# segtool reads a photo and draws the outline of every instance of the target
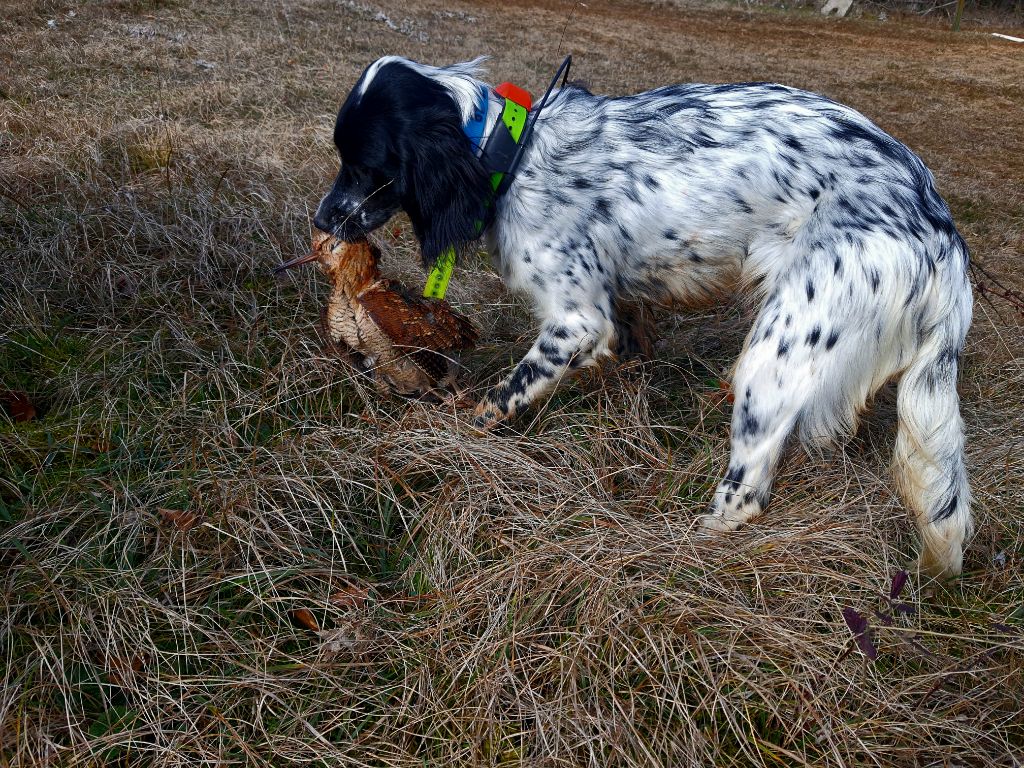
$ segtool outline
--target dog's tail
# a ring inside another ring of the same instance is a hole
[[[957,390],[958,359],[971,321],[972,301],[966,270],[969,257],[964,241],[954,232],[936,266],[933,288],[919,327],[919,345],[897,388],[898,432],[894,455],[894,470],[905,501],[915,514],[921,539],[920,570],[935,576],[952,576],[961,572],[964,540],[971,532],[971,497],[964,457],[964,437]]]

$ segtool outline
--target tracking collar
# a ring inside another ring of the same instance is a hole
[[[481,83],[479,99],[469,120],[463,129],[481,163],[491,176],[492,199],[486,202],[488,206],[493,205],[494,200],[506,191],[512,179],[511,174],[532,103],[531,95],[526,90],[506,81],[495,87],[492,91],[504,100],[500,119],[495,120],[489,134],[487,134],[488,108],[491,98],[491,90]],[[428,277],[424,290],[424,297],[440,299],[444,297],[455,263],[455,248],[448,248],[439,255]],[[478,222],[478,230],[483,229],[483,222]]]
[[[528,91],[506,81],[492,90],[503,101],[500,119],[495,121],[490,133],[485,136],[487,116],[487,107],[490,101],[489,88],[481,84],[481,100],[464,130],[486,170],[492,174],[492,187],[496,197],[506,190],[499,191],[506,176],[511,171],[526,124],[528,114],[532,106],[532,99]]]
[[[509,82],[502,83],[492,90],[505,101],[500,118],[494,121],[490,134],[485,136],[490,98],[489,88],[481,84],[479,101],[463,130],[486,170],[491,173],[492,198],[485,203],[489,208],[510,186],[538,116],[546,104],[557,81],[561,76],[563,87],[567,79],[572,57],[568,55],[559,68],[536,109],[531,112],[532,99],[527,91]],[[423,295],[429,298],[443,299],[454,268],[456,256],[453,245],[439,255],[427,280]],[[478,221],[477,226],[478,234],[484,229],[484,221]]]

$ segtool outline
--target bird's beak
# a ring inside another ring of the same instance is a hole
[[[318,257],[317,251],[311,251],[310,253],[300,256],[279,265],[273,269],[273,274],[277,275],[291,268],[316,260]]]

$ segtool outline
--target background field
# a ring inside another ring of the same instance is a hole
[[[911,525],[887,472],[894,425],[893,393],[884,391],[853,442],[830,457],[787,460],[768,514],[736,535],[711,540],[691,530],[727,463],[728,402],[716,383],[736,355],[750,320],[741,303],[699,316],[662,316],[657,361],[595,371],[504,432],[474,437],[457,410],[381,399],[321,345],[315,326],[326,285],[312,270],[274,280],[269,268],[307,247],[311,211],[336,167],[329,139],[334,109],[367,62],[389,52],[440,64],[490,53],[493,81],[510,80],[540,91],[565,51],[593,90],[620,94],[675,81],[776,80],[853,104],[921,153],[992,287],[1024,288],[1024,48],[975,28],[953,36],[939,20],[821,20],[816,14],[592,0],[566,24],[569,2],[230,2],[111,0],[0,4],[0,384],[7,413],[0,423],[0,765],[205,764],[373,766],[890,765],[1020,765],[1024,757],[1024,503],[1024,321],[1005,300],[978,301],[961,383],[978,524],[963,579],[946,589],[922,589],[913,577],[894,606],[886,600],[893,577],[917,549]],[[479,257],[458,270],[451,297],[482,326],[484,342],[465,362],[477,394],[530,344],[531,320]],[[383,236],[388,272],[419,283],[414,244],[401,218]],[[876,660],[856,646],[842,610],[868,620]]]

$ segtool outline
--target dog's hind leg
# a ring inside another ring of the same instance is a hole
[[[894,457],[895,475],[906,503],[914,511],[923,549],[919,563],[921,571],[934,576],[958,575],[962,567],[963,541],[971,533],[970,491],[964,458],[964,436],[956,386],[959,354],[970,319],[970,306],[954,299],[947,307],[949,311],[924,340],[898,385],[897,397],[898,429]]]
[[[859,343],[854,337],[861,325],[852,321],[849,308],[836,310],[831,294],[838,286],[815,289],[805,276],[797,276],[768,297],[748,336],[733,379],[735,397],[731,433],[731,455],[727,473],[718,486],[709,511],[701,520],[704,527],[716,530],[733,530],[761,513],[768,503],[776,467],[790,433],[798,426],[804,444],[822,446],[841,433],[850,431],[873,383],[878,348]],[[849,347],[867,350],[865,359],[850,359]],[[823,313],[821,307],[832,306],[832,313]]]
[[[798,419],[811,390],[807,383],[795,380],[790,371],[781,366],[775,344],[749,342],[737,365],[732,387],[736,395],[731,428],[731,454],[727,473],[718,486],[708,513],[700,519],[705,529],[723,531],[733,530],[760,514],[768,504],[777,464],[787,439]],[[756,334],[759,325],[755,325],[751,338]]]
[[[612,351],[620,359],[634,358],[648,360],[652,359],[655,339],[653,318],[649,310],[640,304],[616,301],[614,314],[615,340]]]

